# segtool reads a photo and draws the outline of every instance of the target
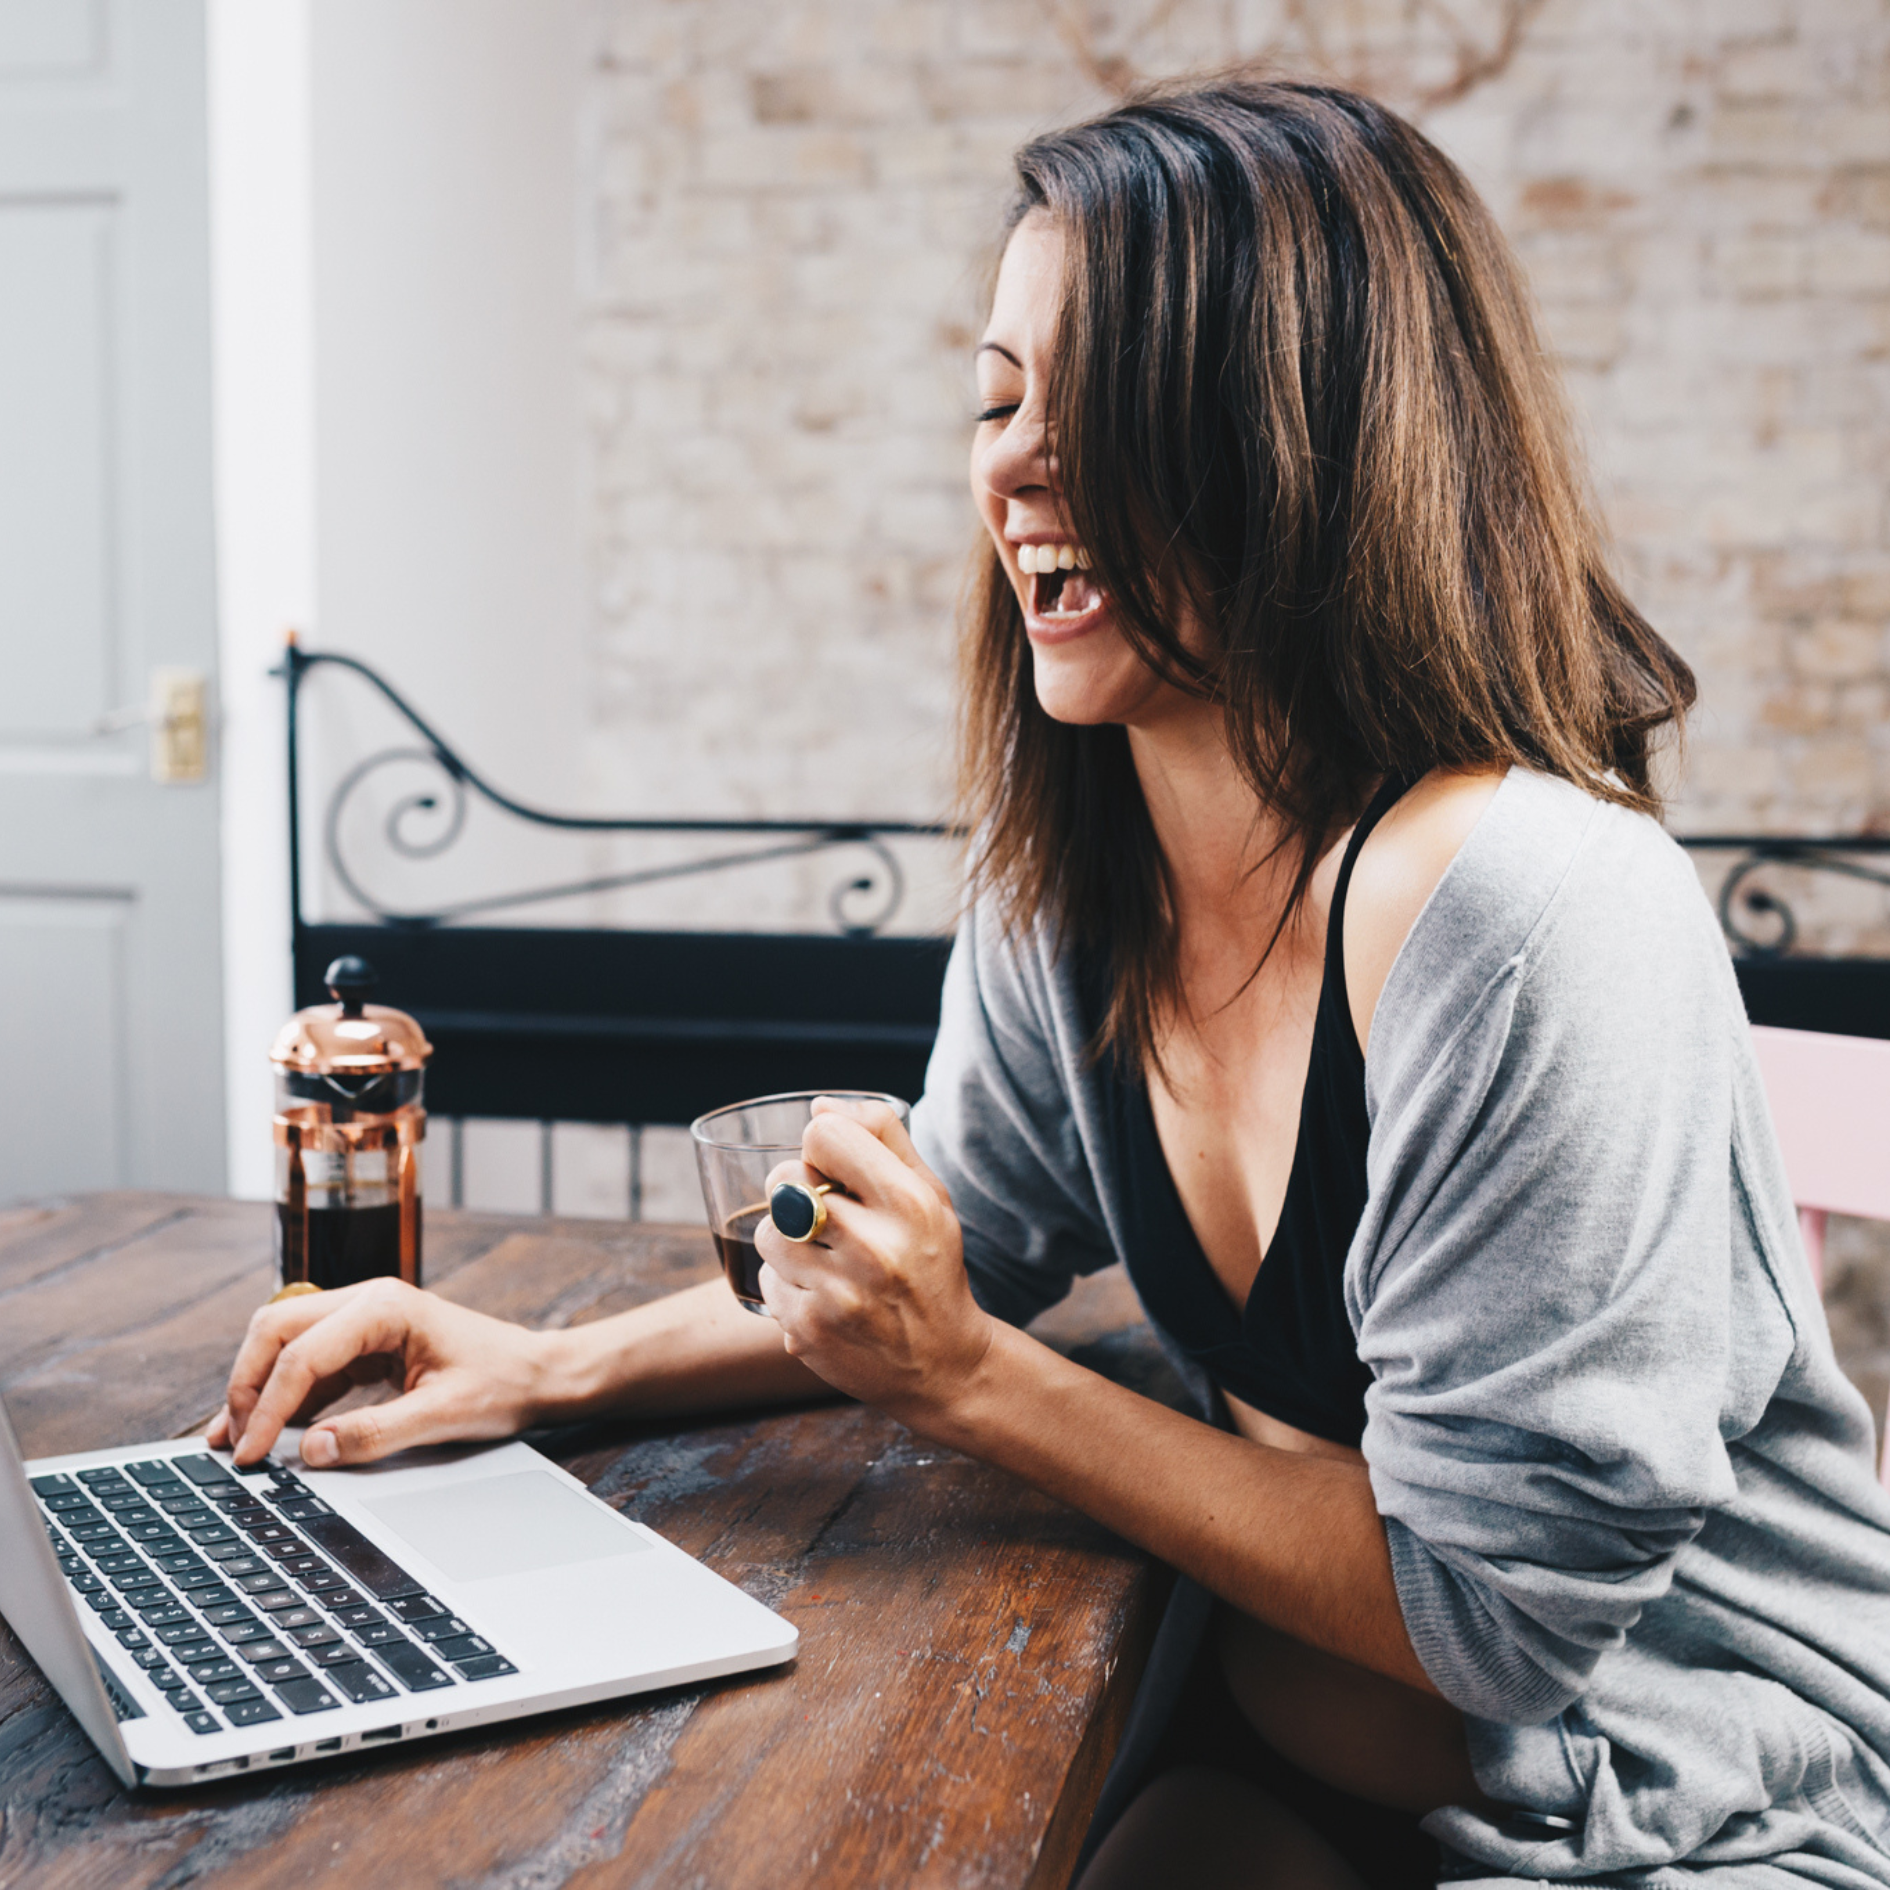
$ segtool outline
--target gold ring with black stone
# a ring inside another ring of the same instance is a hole
[[[832,1183],[820,1183],[810,1187],[798,1182],[782,1182],[772,1192],[770,1198],[770,1217],[776,1230],[792,1243],[803,1244],[817,1240],[827,1225],[828,1213],[824,1197],[832,1190]]]

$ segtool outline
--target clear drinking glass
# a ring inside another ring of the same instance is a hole
[[[729,1105],[699,1117],[690,1127],[710,1228],[728,1283],[740,1303],[750,1311],[767,1316],[759,1287],[760,1259],[754,1233],[768,1213],[766,1178],[781,1162],[800,1158],[802,1133],[810,1120],[815,1096],[881,1102],[893,1109],[902,1123],[909,1121],[909,1105],[899,1098],[877,1092],[830,1089],[772,1095]]]

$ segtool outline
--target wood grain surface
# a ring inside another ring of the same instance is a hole
[[[0,1625],[0,1888],[333,1885],[552,1890],[562,1886],[1044,1886],[1065,1884],[1152,1635],[1162,1584],[1142,1555],[1003,1473],[930,1445],[865,1407],[835,1402],[705,1423],[594,1425],[533,1439],[599,1493],[794,1621],[803,1639],[788,1668],[185,1792],[124,1792],[5,1628]],[[243,1323],[270,1287],[268,1207],[133,1193],[0,1213],[0,1387],[29,1456],[126,1443],[194,1430],[214,1408]],[[427,1219],[426,1278],[450,1298],[504,1316],[553,1325],[596,1318],[713,1274],[707,1236],[698,1229],[436,1214]],[[1090,1282],[1039,1326],[1050,1343],[1158,1396],[1174,1391],[1125,1283],[1114,1273]]]

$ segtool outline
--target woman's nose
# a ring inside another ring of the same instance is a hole
[[[1046,418],[1041,402],[1033,397],[1015,413],[985,454],[981,470],[985,483],[996,493],[1007,498],[1050,487],[1054,464],[1048,450]]]

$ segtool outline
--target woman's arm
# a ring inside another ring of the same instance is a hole
[[[1104,1380],[980,1310],[971,1296],[959,1255],[959,1228],[948,1200],[892,1113],[881,1105],[822,1101],[803,1141],[808,1162],[848,1191],[830,1196],[825,1245],[795,1246],[764,1225],[762,1291],[786,1335],[787,1349],[832,1385],[879,1407],[928,1437],[1011,1470],[1157,1554],[1239,1608],[1307,1642],[1413,1686],[1433,1690],[1404,1629],[1382,1523],[1363,1466],[1272,1449],[1222,1432]]]
[[[238,1462],[254,1462],[266,1454],[285,1424],[308,1418],[356,1384],[393,1378],[404,1393],[390,1401],[313,1423],[303,1440],[303,1458],[315,1467],[371,1461],[403,1448],[450,1440],[509,1436],[530,1425],[606,1414],[687,1413],[832,1395],[831,1389],[785,1352],[778,1327],[743,1310],[719,1279],[615,1316],[564,1330],[535,1331],[477,1313],[396,1281],[385,1280],[265,1306],[254,1316],[230,1377],[226,1406],[207,1433],[212,1445],[234,1445]]]

